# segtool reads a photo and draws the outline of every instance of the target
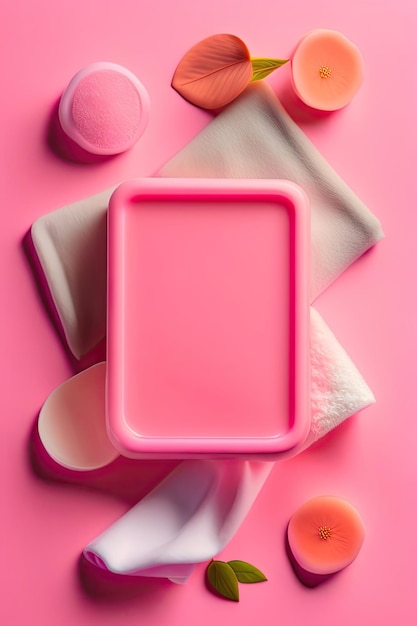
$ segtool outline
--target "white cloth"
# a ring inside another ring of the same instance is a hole
[[[160,170],[160,176],[236,177],[286,178],[300,184],[310,197],[312,213],[312,297],[316,296],[356,259],[383,236],[379,222],[336,174],[279,104],[267,84],[255,83],[214,119],[207,127]],[[247,461],[184,461],[159,485],[130,511],[85,548],[84,555],[98,565],[119,573],[164,576],[176,582],[185,582],[195,563],[214,557],[233,536],[254,501],[271,469],[273,464]],[[105,324],[105,231],[107,202],[112,190],[107,191],[39,218],[30,229],[34,255],[58,318],[58,325],[72,353],[78,358],[86,354],[103,339]],[[312,394],[313,424],[305,447],[350,416],[374,401],[373,395],[357,370],[317,312],[312,309],[312,359],[313,377]]]
[[[120,574],[166,577],[177,583],[185,583],[196,563],[206,561],[220,553],[236,532],[255,500],[273,466],[270,462],[240,461],[187,461],[183,462],[142,500],[86,547],[83,553],[87,559],[99,566]],[[300,449],[289,451],[285,458],[299,453],[357,411],[374,402],[374,397],[356,368],[316,310],[311,308],[312,418],[310,433]]]
[[[236,532],[272,469],[274,464],[250,461],[229,461],[200,460],[182,462],[149,494],[85,548],[84,555],[90,561],[115,573],[147,576],[166,577],[177,583],[186,582],[196,563],[207,561],[220,552]]]
[[[160,177],[283,178],[298,183],[307,193],[311,203],[312,259],[311,294],[313,299],[355,260],[384,236],[381,227],[376,218],[334,171],[302,131],[284,110],[266,83],[259,82],[251,85],[242,95],[215,118],[157,173]],[[61,208],[39,218],[31,227],[31,237],[35,253],[59,322],[60,331],[73,354],[79,359],[89,352],[103,339],[106,325],[106,215],[108,200],[114,187],[94,196]]]
[[[309,196],[311,208],[312,265],[311,286],[312,300],[321,293],[339,274],[383,236],[380,223],[332,168],[303,132],[285,111],[266,82],[255,82],[245,92],[219,115],[160,170],[159,175],[167,177],[270,178],[287,179],[299,184]]]

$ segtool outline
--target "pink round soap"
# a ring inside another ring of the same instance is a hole
[[[295,91],[303,102],[313,108],[325,111],[334,111],[346,106],[352,99],[360,88],[363,78],[363,60],[358,48],[348,39],[337,31],[322,29],[317,29],[304,36],[297,45],[291,61],[292,71],[292,80]]]
[[[126,151],[134,145],[143,133],[148,122],[149,110],[149,97],[147,91],[137,77],[123,66],[108,62],[97,62],[89,65],[77,73],[69,83],[60,100],[58,113],[60,125],[67,136],[84,150],[90,153],[100,155],[113,155]]]

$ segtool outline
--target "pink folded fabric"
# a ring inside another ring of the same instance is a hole
[[[300,184],[310,196],[312,216],[312,297],[316,296],[348,266],[383,236],[379,222],[338,176],[284,110],[266,84],[253,84],[159,171],[159,176],[267,178],[286,178]],[[84,555],[98,565],[122,574],[165,576],[176,582],[185,582],[195,563],[215,556],[233,536],[254,501],[271,469],[272,464],[246,461],[185,461],[128,513],[85,548]],[[105,330],[106,276],[106,211],[111,189],[88,199],[65,207],[39,218],[31,228],[32,259],[63,338],[75,358],[80,359],[102,344]],[[317,312],[312,308],[311,322],[313,383],[312,388],[313,423],[305,447],[352,415],[374,401],[372,393],[351,361]]]

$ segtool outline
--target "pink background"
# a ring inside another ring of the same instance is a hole
[[[130,0],[77,0],[57,2],[13,0],[2,7],[1,186],[3,227],[0,234],[2,389],[1,479],[2,483],[1,545],[2,569],[0,620],[4,625],[33,624],[45,626],[164,624],[262,623],[267,624],[407,625],[415,623],[416,495],[417,478],[415,376],[416,333],[415,238],[416,225],[415,190],[417,88],[415,74],[417,7],[415,0],[351,0],[342,4],[331,0],[261,1],[213,0],[209,2]],[[48,394],[71,375],[71,368],[40,300],[20,242],[30,225],[39,215],[133,176],[150,175],[204,126],[211,116],[187,104],[169,86],[177,62],[190,46],[210,34],[229,32],[242,37],[254,56],[288,56],[299,37],[315,27],[335,28],[350,37],[363,53],[366,71],[364,86],[348,108],[327,117],[300,108],[290,90],[288,65],[267,79],[296,120],[343,178],[382,221],[387,238],[352,267],[318,299],[317,306],[374,391],[378,403],[352,419],[306,453],[277,466],[242,527],[219,558],[250,560],[268,575],[268,583],[242,587],[239,605],[210,595],[204,586],[204,563],[196,569],[187,585],[180,587],[164,581],[106,579],[79,566],[81,549],[132,505],[169,467],[154,464],[136,471],[136,482],[121,462],[114,476],[99,475],[73,481],[52,469],[43,476],[35,471],[29,455],[31,432],[39,409]],[[133,151],[98,166],[75,165],[58,158],[48,146],[47,133],[51,110],[70,77],[86,64],[101,59],[121,63],[137,74],[147,87],[152,101],[151,122]],[[317,589],[307,589],[296,580],[284,553],[284,531],[290,515],[309,497],[329,493],[345,497],[360,510],[368,530],[363,549],[354,564]]]

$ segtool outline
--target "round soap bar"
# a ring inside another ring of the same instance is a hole
[[[287,537],[291,560],[297,574],[302,582],[310,586],[317,584],[329,576],[343,569],[355,559],[361,548],[365,534],[364,526],[358,511],[350,504],[341,498],[333,496],[321,496],[309,500],[299,508],[290,520],[287,531]]]
[[[297,45],[291,60],[292,80],[295,91],[301,100],[310,107],[326,111],[332,111],[337,110],[345,106],[350,102],[361,86],[363,78],[363,62],[361,54],[356,46],[342,34],[332,30],[316,29],[303,37]]]
[[[100,62],[89,65],[81,70],[73,77],[61,97],[58,110],[59,122],[65,134],[85,151],[98,155],[113,155],[126,151],[134,145],[143,133],[148,122],[149,110],[149,96],[143,85],[134,74],[122,66],[108,62]]]
[[[38,419],[38,430],[40,439],[46,451],[55,462],[68,469],[82,471],[98,469],[108,464],[120,455],[111,443],[107,435],[105,412],[105,386],[106,366],[104,362],[93,366],[69,379],[53,391],[48,397],[42,407]]]

